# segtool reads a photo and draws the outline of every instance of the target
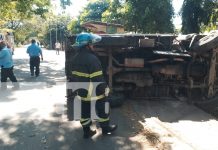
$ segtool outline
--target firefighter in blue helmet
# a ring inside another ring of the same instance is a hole
[[[76,90],[76,95],[80,97],[82,106],[80,122],[83,128],[84,134],[84,138],[88,138],[93,136],[96,132],[95,130],[91,130],[90,127],[92,123],[91,110],[91,103],[94,101],[96,113],[98,117],[97,121],[98,121],[102,130],[103,135],[110,134],[117,129],[117,125],[112,125],[108,122],[110,121],[109,116],[109,109],[107,112],[107,104],[109,104],[107,100],[108,92],[109,89],[104,79],[103,73],[100,61],[96,56],[93,51],[93,45],[98,42],[101,41],[101,37],[97,35],[88,33],[82,33],[77,36],[75,44],[72,46],[77,49],[77,53],[74,57],[72,61],[72,77],[70,82],[80,82],[87,83],[87,90],[82,89]],[[90,87],[92,87],[92,93],[94,89],[94,95],[90,94]],[[94,84],[97,86],[93,86]]]

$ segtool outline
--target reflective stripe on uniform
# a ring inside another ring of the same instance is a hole
[[[102,71],[99,71],[95,72],[91,74],[90,73],[90,78],[94,78],[94,77],[103,75],[103,72]]]
[[[93,78],[97,76],[103,75],[103,72],[102,71],[98,71],[91,74],[89,74],[81,72],[76,71],[72,71],[72,74],[80,77],[91,78]]]
[[[93,93],[92,94],[93,90],[93,83],[91,82],[90,81],[89,85],[87,98],[91,98]]]
[[[81,97],[80,96],[81,100],[87,101],[98,100],[104,98],[106,96],[103,94],[98,96],[92,97]]]
[[[84,118],[80,119],[81,124],[84,126],[89,124],[90,122],[91,124],[91,119],[90,118],[86,119],[82,119]]]
[[[109,121],[109,117],[107,118],[101,118],[97,121],[101,122],[104,122]]]
[[[80,96],[81,100],[88,101],[97,100],[101,99],[105,97],[105,94],[104,94],[97,96],[93,96],[92,98],[93,90],[93,84],[91,81],[89,84],[87,97],[81,97]],[[72,74],[80,77],[91,78],[92,78],[103,75],[103,72],[102,71],[98,71],[91,74],[89,74],[81,72],[76,71],[72,71]]]

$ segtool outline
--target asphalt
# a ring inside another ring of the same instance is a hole
[[[130,137],[136,136],[138,129],[134,129],[134,124],[130,124],[131,120],[123,115],[123,111],[121,108],[113,109],[111,115],[112,122],[120,125],[117,131],[114,135],[108,136],[101,136],[101,130],[96,122],[94,122],[92,128],[98,131],[96,135],[92,139],[84,140],[82,136],[82,130],[79,121],[69,121],[67,120],[65,104],[66,105],[65,81],[66,81],[64,72],[65,58],[64,52],[60,52],[60,55],[56,55],[54,50],[43,50],[44,55],[44,59],[41,63],[40,68],[40,77],[31,77],[29,70],[29,59],[25,48],[17,48],[13,57],[15,66],[14,67],[14,72],[19,82],[20,86],[20,90],[13,90],[10,82],[6,91],[0,91],[0,150],[38,150],[42,149],[59,150],[81,150],[85,149],[87,150],[91,149],[102,150],[102,149],[109,150],[117,150],[121,149],[123,150],[142,149],[143,146],[139,142],[131,140]]]
[[[123,106],[119,108],[115,108],[111,110],[111,122],[119,125],[118,129],[113,135],[107,136],[102,136],[98,123],[94,122],[92,128],[97,130],[97,134],[90,139],[86,140],[82,138],[82,129],[78,121],[68,121],[66,114],[65,82],[66,82],[64,70],[65,60],[64,52],[60,52],[60,55],[56,55],[54,50],[43,50],[44,58],[40,65],[41,73],[39,77],[30,77],[28,56],[25,52],[25,48],[17,48],[13,57],[15,63],[14,72],[20,83],[20,89],[14,91],[9,83],[7,91],[0,91],[0,150],[90,150],[165,150],[184,150],[188,149],[207,150],[211,150],[218,149],[218,145],[215,140],[218,135],[218,125],[215,118],[192,105],[182,101],[166,100],[146,101],[148,100],[126,100]]]

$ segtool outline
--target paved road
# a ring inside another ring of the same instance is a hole
[[[71,122],[67,121],[64,111],[65,97],[65,78],[64,69],[65,57],[62,51],[59,56],[55,54],[55,51],[44,50],[44,60],[41,64],[41,73],[39,77],[35,78],[30,77],[29,66],[28,64],[29,60],[24,48],[20,48],[15,51],[14,59],[15,65],[15,74],[20,82],[20,89],[16,91],[11,90],[11,85],[8,86],[8,90],[0,93],[0,149],[11,150],[38,150],[43,149],[60,150],[77,149],[75,150],[84,149],[100,149],[98,150],[124,149],[128,150],[133,149],[141,149],[141,144],[130,140],[129,137],[136,135],[135,131],[130,123],[127,124],[129,121],[122,117],[122,109],[114,109],[112,116],[114,122],[118,123],[118,119],[120,121],[119,126],[120,130],[112,137],[102,137],[100,129],[98,129],[98,134],[90,140],[84,140],[82,137],[82,130],[80,124],[77,122]]]
[[[200,110],[194,106],[188,105],[184,102],[168,100],[164,101],[139,101],[127,100],[124,106],[120,108],[112,109],[111,117],[113,122],[117,123],[119,127],[116,133],[112,136],[102,136],[99,127],[97,126],[98,133],[91,140],[84,140],[82,137],[82,130],[78,121],[71,122],[67,121],[64,107],[65,103],[65,88],[64,59],[64,53],[62,52],[57,56],[53,50],[44,50],[44,60],[41,64],[41,75],[37,78],[31,78],[30,75],[27,55],[24,48],[20,48],[15,51],[14,59],[15,61],[15,73],[20,83],[20,89],[16,91],[12,90],[10,84],[7,91],[0,91],[0,150],[42,150],[46,149],[53,150],[87,150],[91,149],[100,150],[151,150],[158,150],[156,149],[171,150],[183,149],[211,150],[218,149],[218,144],[215,144],[215,141],[218,136],[218,124],[216,119]]]

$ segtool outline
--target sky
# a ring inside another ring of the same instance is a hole
[[[178,14],[182,6],[183,2],[183,0],[173,0],[173,5],[175,12],[175,16],[174,21],[173,21],[175,26],[177,27],[180,26],[181,28],[181,25],[182,21],[180,16],[178,16]]]
[[[88,2],[87,0],[71,0],[72,3],[70,7],[67,7],[66,12],[70,14],[70,15],[74,17],[78,16],[80,11],[81,11],[83,7],[85,7]]]
[[[78,16],[80,11],[81,11],[83,7],[85,7],[88,2],[88,0],[71,0],[72,3],[70,7],[69,5],[66,10],[66,13],[73,17],[74,17]],[[176,13],[173,23],[174,21],[175,26],[181,26],[181,18],[177,15],[179,11],[181,8],[183,1],[184,0],[173,0],[173,6],[175,11],[175,15]]]

